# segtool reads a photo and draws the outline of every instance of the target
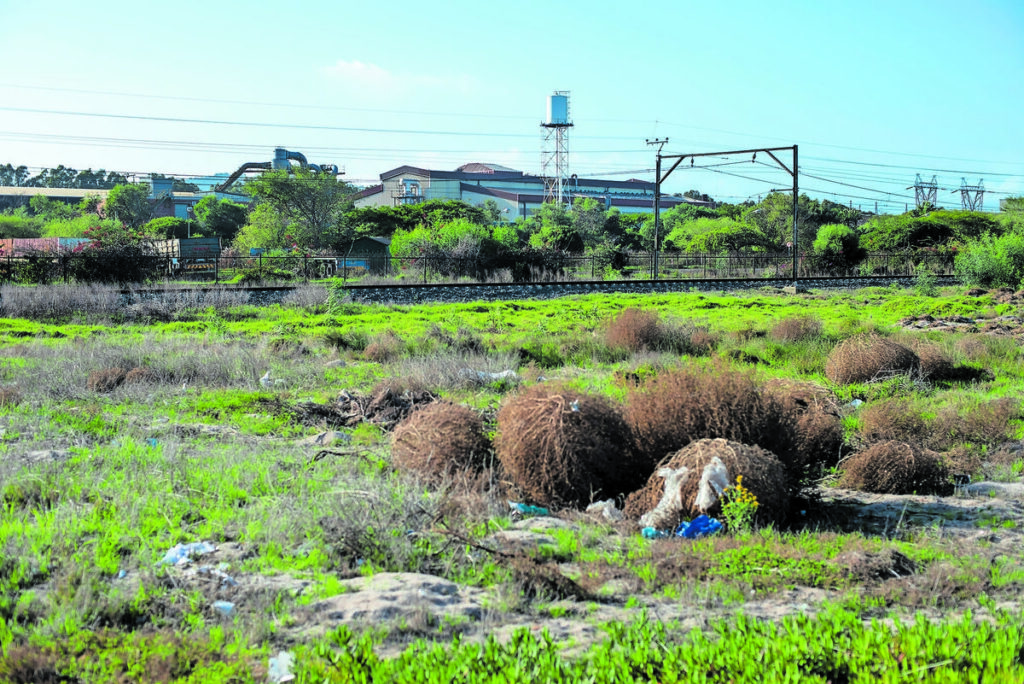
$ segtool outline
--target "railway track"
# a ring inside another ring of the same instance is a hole
[[[547,299],[573,295],[599,293],[630,293],[639,294],[663,292],[716,291],[734,291],[767,288],[779,290],[795,287],[792,279],[759,278],[732,278],[728,279],[711,279],[541,282],[537,283],[418,283],[359,285],[343,285],[343,289],[353,301],[407,303],[489,301],[517,299]],[[264,305],[279,303],[300,285],[270,286],[209,286],[185,289],[169,288],[146,290],[122,290],[122,296],[127,302],[171,296],[203,296],[228,292],[244,293],[249,304]],[[796,289],[845,289],[873,286],[913,286],[917,281],[916,276],[868,276],[870,277],[802,278],[796,284]],[[955,275],[934,276],[936,285],[952,285],[958,282]]]

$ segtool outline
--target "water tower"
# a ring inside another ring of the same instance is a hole
[[[545,184],[545,202],[556,202],[560,205],[564,203],[563,188],[568,175],[568,131],[573,125],[569,118],[569,91],[556,91],[548,97],[546,121],[540,125],[545,129],[542,153],[542,174]]]

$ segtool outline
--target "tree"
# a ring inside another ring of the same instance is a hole
[[[233,240],[241,227],[245,225],[248,211],[245,205],[225,200],[219,200],[213,195],[208,195],[197,203],[194,210],[196,218],[205,234],[220,237],[227,241]]]
[[[44,221],[59,220],[72,218],[76,213],[76,209],[64,202],[40,194],[31,197],[29,203],[30,208],[33,214],[39,217]]]
[[[138,228],[145,224],[152,216],[152,210],[149,200],[149,186],[145,184],[122,184],[114,187],[108,195],[106,202],[106,214],[120,221],[130,228]]]
[[[352,207],[352,197],[354,193],[352,186],[329,173],[317,173],[307,168],[296,168],[289,170],[271,171],[251,180],[246,186],[246,191],[255,198],[258,205],[271,206],[290,228],[297,244],[306,248],[318,249],[349,239],[352,229],[343,219],[344,213]]]

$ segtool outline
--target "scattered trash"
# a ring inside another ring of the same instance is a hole
[[[193,558],[215,552],[217,548],[212,544],[208,542],[196,542],[188,544],[178,544],[167,551],[161,560],[157,562],[157,565],[185,565],[191,562]]]
[[[282,651],[276,656],[269,658],[268,679],[272,683],[277,684],[294,681],[295,677],[292,673],[292,669],[294,666],[294,655],[290,652]]]
[[[613,522],[621,521],[624,518],[622,512],[616,507],[614,499],[607,499],[607,500],[596,502],[589,505],[586,509],[586,513],[599,514],[607,520]]]
[[[689,539],[693,539],[714,534],[722,528],[722,523],[715,519],[701,514],[689,522],[682,522],[675,532],[675,536]]]
[[[116,576],[117,579],[124,579],[127,575],[127,571],[122,569],[120,570],[119,570]]]
[[[848,403],[844,405],[845,407],[856,408],[860,406],[865,402],[859,399],[854,399]]]
[[[708,465],[704,468],[699,485],[695,504],[698,510],[706,512],[714,506],[718,499],[729,486],[729,473],[724,463],[718,456],[714,456]]]
[[[158,440],[155,438],[148,438],[145,442],[151,447],[156,447],[158,444]]]
[[[714,534],[724,527],[722,523],[716,519],[701,515],[688,522],[684,521],[673,532],[648,526],[642,528],[641,535],[647,539],[660,539],[674,536],[682,538],[693,539]]]
[[[662,530],[658,530],[653,527],[644,527],[641,531],[641,535],[647,539],[654,539],[667,538],[671,535],[668,531]]]
[[[215,568],[211,566],[205,565],[198,568],[198,573],[212,576],[220,580],[220,585],[233,586],[238,586],[238,582],[232,577],[226,573],[220,568]]]
[[[212,603],[211,606],[214,610],[224,617],[231,617],[235,612],[236,608],[233,602],[221,600],[217,600]]]
[[[524,516],[546,516],[550,515],[550,511],[547,508],[520,503],[508,501],[512,513]]]
[[[663,529],[681,518],[683,513],[682,488],[689,476],[689,469],[684,466],[677,469],[669,468],[660,468],[656,474],[664,479],[664,492],[661,500],[655,508],[641,516],[640,521],[641,526],[656,529]]]
[[[579,407],[579,401],[580,400],[576,399],[571,403],[570,407],[573,412],[579,412],[580,408]]]

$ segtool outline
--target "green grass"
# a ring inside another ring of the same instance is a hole
[[[930,421],[948,407],[969,408],[998,397],[1020,397],[1024,386],[1019,347],[1011,340],[983,338],[966,352],[959,345],[965,335],[931,336],[955,361],[989,369],[996,379],[971,385],[927,386],[901,379],[836,387],[824,380],[825,361],[834,344],[857,331],[889,333],[904,316],[1015,313],[985,297],[970,298],[955,290],[929,298],[887,288],[792,297],[768,293],[574,297],[563,300],[411,306],[344,304],[334,310],[238,307],[185,309],[164,323],[102,319],[0,321],[0,378],[13,397],[0,408],[0,649],[0,681],[12,678],[11,664],[34,659],[56,665],[70,681],[113,681],[164,672],[167,680],[232,681],[262,680],[267,656],[282,647],[295,648],[300,676],[310,681],[452,681],[474,676],[479,682],[560,679],[687,681],[706,679],[823,681],[831,676],[856,681],[971,680],[980,673],[1019,676],[1021,634],[1010,617],[989,610],[998,635],[953,619],[940,626],[908,622],[898,632],[860,618],[936,608],[982,609],[987,601],[1015,600],[1024,578],[1020,557],[991,561],[926,530],[911,530],[896,538],[810,529],[762,529],[745,536],[651,542],[598,522],[545,531],[555,542],[536,551],[539,560],[572,568],[573,578],[597,594],[615,580],[637,588],[638,595],[611,592],[602,599],[632,609],[660,600],[741,607],[753,590],[759,598],[799,588],[827,591],[837,605],[818,618],[793,618],[777,625],[736,617],[705,633],[687,633],[648,619],[608,625],[608,640],[568,659],[548,640],[522,633],[506,644],[475,645],[450,638],[465,626],[440,626],[445,645],[416,644],[391,661],[372,655],[383,636],[338,630],[321,639],[290,643],[282,632],[300,611],[343,590],[342,579],[382,571],[426,572],[495,592],[507,605],[537,617],[572,617],[562,603],[523,602],[521,581],[502,560],[459,541],[486,546],[488,534],[511,525],[504,502],[495,494],[463,512],[448,493],[391,470],[387,434],[369,423],[343,429],[352,440],[321,455],[294,442],[329,426],[297,421],[295,409],[302,402],[330,403],[342,389],[366,397],[381,381],[399,381],[481,409],[488,421],[515,386],[459,384],[459,369],[516,370],[527,386],[541,375],[621,400],[627,374],[646,378],[678,363],[709,364],[723,358],[744,369],[754,357],[759,377],[811,381],[829,389],[839,404],[904,396]],[[228,629],[209,615],[210,594],[153,565],[171,545],[203,540],[245,548],[225,572],[309,582],[301,593],[282,591],[241,607]],[[603,338],[606,322],[628,306],[655,310],[666,323],[706,326],[719,340],[710,357],[610,349]],[[848,574],[839,558],[846,552],[877,553],[892,548],[919,564],[917,576],[878,587]],[[812,340],[784,344],[766,335],[778,320],[793,316],[817,316],[825,330]],[[104,393],[88,389],[89,373],[116,366],[147,368],[150,378]],[[362,353],[368,343],[387,334],[399,340],[394,361],[373,363]],[[847,437],[857,439],[859,413],[844,408]],[[284,383],[266,390],[256,380],[267,369]],[[982,519],[986,530],[1011,530],[1016,521]],[[996,445],[972,442],[968,447],[987,454]],[[1020,476],[1020,465],[1006,464],[1006,478]]]

